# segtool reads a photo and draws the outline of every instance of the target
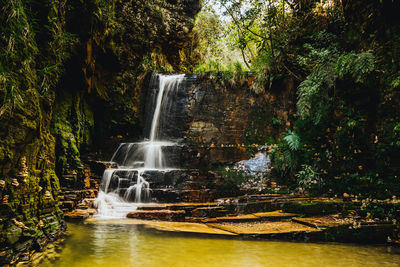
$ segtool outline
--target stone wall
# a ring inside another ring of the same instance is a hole
[[[290,125],[287,121],[294,113],[296,96],[295,91],[295,85],[292,80],[283,80],[275,83],[272,89],[257,95],[251,88],[252,76],[248,74],[242,83],[228,83],[221,77],[214,78],[209,73],[204,76],[199,78],[188,88],[189,94],[189,114],[187,130],[184,135],[185,142],[189,147],[189,153],[194,157],[194,161],[200,166],[204,166],[233,163],[244,159],[248,159],[258,146],[275,143],[281,132],[286,131]]]

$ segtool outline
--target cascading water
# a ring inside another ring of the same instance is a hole
[[[163,132],[165,125],[169,123],[166,118],[170,112],[174,109],[174,99],[180,88],[181,83],[184,79],[184,75],[167,75],[153,74],[152,81],[158,80],[158,90],[152,102],[154,109],[150,127],[149,139],[141,142],[133,143],[122,143],[115,152],[110,162],[117,162],[118,168],[105,170],[99,194],[95,202],[98,212],[98,216],[105,217],[125,217],[127,213],[136,209],[137,203],[146,202],[150,201],[150,184],[142,175],[149,170],[164,170],[172,167],[164,156],[163,148],[175,145],[175,142],[162,140],[167,137]]]

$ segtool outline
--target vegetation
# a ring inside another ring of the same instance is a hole
[[[255,77],[254,90],[260,94],[269,94],[274,84],[284,85],[287,80],[294,80],[297,88],[295,98],[297,111],[295,115],[287,117],[287,130],[282,135],[273,154],[276,173],[285,183],[305,189],[317,181],[319,193],[350,193],[385,198],[397,193],[400,188],[400,165],[396,155],[400,152],[399,63],[397,57],[400,48],[397,41],[400,35],[395,10],[399,10],[399,4],[379,1],[364,5],[358,1],[330,1],[212,0],[205,2],[207,8],[198,16],[197,25],[201,25],[201,47],[208,43],[207,50],[202,51],[202,63],[194,70],[200,73],[219,70],[228,70],[232,61],[221,52],[228,46],[241,64],[241,70],[250,71]],[[270,141],[264,136],[258,143],[266,143]],[[354,12],[361,15],[355,17]]]

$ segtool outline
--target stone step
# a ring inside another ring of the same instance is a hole
[[[186,212],[182,210],[170,210],[164,209],[166,210],[138,210],[127,214],[127,218],[146,220],[151,220],[170,221],[184,221]]]
[[[182,210],[189,211],[193,210],[197,208],[209,207],[213,207],[218,206],[218,203],[213,202],[207,203],[192,203],[189,202],[185,203],[171,203],[165,204],[163,203],[159,204],[155,204],[139,206],[138,205],[137,210]]]
[[[247,222],[237,223],[225,222],[223,223],[211,223],[207,224],[208,226],[233,233],[241,235],[256,235],[266,237],[271,237],[288,236],[292,237],[295,235],[313,232],[318,232],[322,230],[311,227],[293,222]]]
[[[180,233],[201,234],[210,235],[237,236],[237,234],[222,230],[214,227],[210,227],[204,223],[172,222],[150,221],[149,224],[146,224],[146,227],[156,229],[160,231]]]
[[[205,222],[211,223],[212,222],[230,222],[235,223],[248,222],[252,222],[260,220],[259,218],[252,214],[246,214],[244,215],[231,216],[219,217],[210,219],[206,219]]]
[[[153,205],[138,206],[137,208],[138,212],[140,210],[163,210],[167,209],[167,204],[153,204],[155,205],[151,204]]]
[[[93,208],[94,207],[94,203],[96,199],[94,198],[86,198],[82,200],[81,204],[82,204],[89,208]]]
[[[64,218],[67,220],[74,221],[79,220],[77,221],[82,221],[88,218],[90,218],[88,217],[95,214],[98,212],[94,209],[76,209],[72,211],[64,213]]]
[[[220,206],[215,206],[211,207],[202,207],[192,210],[191,215],[192,217],[203,218],[211,218],[223,216],[227,214],[228,212],[224,207]]]
[[[280,210],[276,210],[278,211],[267,212],[263,212],[255,213],[252,214],[254,215],[261,220],[273,221],[277,221],[288,220],[294,217],[300,216],[298,214],[290,213],[286,213]]]
[[[340,218],[339,215],[330,215],[328,216],[319,216],[303,218],[293,218],[292,221],[301,224],[305,225],[319,229],[323,229],[331,227],[335,227],[339,226],[350,225],[354,223],[349,219]]]
[[[193,203],[189,202],[187,203],[183,203],[171,204],[167,205],[168,209],[173,210],[184,210],[188,212],[198,208],[205,208],[218,206],[218,203],[213,202],[199,203]]]
[[[73,201],[62,201],[61,203],[61,207],[64,209],[71,210],[75,207],[75,202]]]
[[[286,213],[280,210],[275,210],[277,211],[267,212],[263,212],[248,214],[233,216],[228,216],[218,217],[211,219],[207,219],[204,221],[209,222],[238,222],[236,223],[245,222],[269,221],[286,221],[291,219],[294,217],[298,216],[298,214],[288,213]]]
[[[71,175],[62,175],[62,178],[67,180],[70,179],[76,179],[77,177],[77,175],[75,175],[69,174]]]

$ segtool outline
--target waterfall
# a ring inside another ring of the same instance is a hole
[[[172,111],[177,109],[174,105],[174,97],[181,88],[181,84],[184,79],[184,75],[167,75],[153,74],[150,84],[158,83],[157,93],[153,98],[151,102],[151,111],[153,110],[151,122],[146,128],[150,128],[148,139],[140,142],[132,143],[121,143],[113,155],[111,161],[117,163],[117,168],[105,170],[98,198],[96,199],[95,204],[98,209],[98,215],[104,217],[125,217],[126,213],[135,209],[137,203],[147,202],[151,200],[150,184],[143,176],[146,170],[164,170],[172,168],[166,159],[163,150],[167,147],[175,145],[174,141],[168,140],[164,140],[166,135],[164,131],[168,124],[173,124],[174,122],[168,121],[168,117]]]

